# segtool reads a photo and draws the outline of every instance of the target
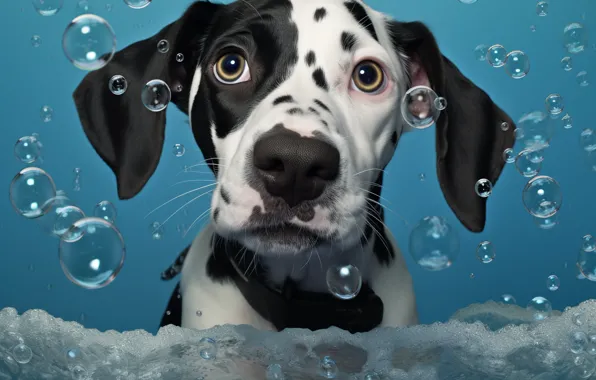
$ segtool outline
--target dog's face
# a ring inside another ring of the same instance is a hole
[[[504,133],[498,126],[504,121],[514,124],[485,93],[466,79],[440,52],[430,31],[420,23],[399,23],[357,1],[331,0],[248,0],[225,5],[197,2],[177,21],[162,30],[158,35],[125,48],[105,67],[88,75],[74,94],[83,126],[92,144],[117,175],[119,194],[124,200],[138,193],[156,168],[163,143],[165,113],[153,113],[143,108],[140,93],[145,82],[160,78],[181,91],[172,93],[172,101],[188,115],[198,145],[217,178],[217,188],[212,199],[212,220],[219,236],[237,241],[259,254],[296,254],[320,244],[331,244],[343,250],[361,242],[382,217],[378,205],[383,168],[387,165],[406,126],[400,113],[400,102],[407,88],[426,84],[449,101],[437,124],[437,166],[439,179],[447,201],[463,224],[472,231],[482,231],[485,218],[485,200],[474,195],[474,182],[483,177],[495,182],[503,167],[502,151],[513,145],[513,127]],[[117,74],[124,75],[130,84],[126,93],[118,98],[106,88],[110,77]],[[160,39],[167,39],[172,47],[166,55],[156,50]],[[179,52],[187,58],[181,63],[173,59]]]

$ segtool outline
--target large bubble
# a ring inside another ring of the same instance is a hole
[[[50,208],[49,200],[56,196],[56,188],[53,179],[44,170],[34,167],[30,167],[22,170],[14,177],[10,185],[9,195],[13,208],[21,215],[27,218],[32,219],[40,217],[48,212]]]
[[[438,119],[440,115],[440,111],[436,106],[438,96],[431,88],[424,86],[417,86],[411,88],[407,91],[402,99],[401,106],[401,113],[404,120],[412,127],[418,129],[424,129],[433,125]]]
[[[560,208],[562,204],[562,193],[558,182],[548,176],[541,175],[533,178],[528,182],[524,188],[522,197],[524,206],[531,215],[541,218],[548,218],[553,216]]]
[[[77,68],[90,71],[99,69],[105,66],[114,56],[116,49],[116,37],[114,31],[107,21],[98,16],[90,14],[85,14],[75,18],[67,27],[63,35],[62,44],[65,55]]]
[[[422,219],[414,228],[410,233],[409,242],[409,247],[410,253],[416,262],[425,269],[432,271],[438,271],[450,267],[458,255],[460,246],[459,237],[456,230],[442,217],[434,216],[429,216]]]
[[[529,113],[525,114],[517,121],[517,127],[516,138],[524,144],[525,148],[521,149],[538,150],[547,148],[555,130],[554,122],[544,112],[538,111]]]

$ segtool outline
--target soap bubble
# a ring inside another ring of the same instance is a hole
[[[35,138],[31,136],[23,136],[15,143],[14,152],[15,157],[25,164],[30,164],[36,161],[39,157],[41,153],[40,146]]]
[[[591,152],[596,150],[596,134],[592,129],[586,128],[581,132],[580,137],[580,147],[587,152]]]
[[[21,343],[17,345],[12,349],[12,356],[17,363],[22,364],[26,364],[30,362],[33,356],[32,350],[26,345],[22,343]]]
[[[338,370],[337,365],[333,359],[328,356],[326,356],[321,360],[320,367],[320,371],[322,376],[328,379],[332,379],[336,377],[338,373]]]
[[[516,156],[512,148],[506,148],[503,152],[503,160],[507,163],[511,163],[515,162],[516,158]]]
[[[582,249],[586,251],[586,252],[595,251],[596,249],[596,240],[592,235],[588,234],[582,237]]]
[[[160,40],[157,45],[157,50],[161,53],[167,53],[169,50],[169,43],[167,40],[163,39],[164,40]]]
[[[52,107],[46,105],[42,107],[40,112],[40,116],[43,122],[47,122],[46,123],[51,121],[53,117],[53,111]]]
[[[110,201],[104,200],[95,205],[94,210],[94,216],[105,220],[113,224],[116,220],[117,212],[116,208]]]
[[[38,35],[33,35],[31,38],[31,43],[33,47],[39,47],[41,45],[42,41],[41,37]]]
[[[362,282],[362,277],[358,268],[352,265],[341,265],[339,266],[333,266],[328,269],[326,275],[326,281],[328,289],[333,296],[343,300],[347,300],[355,298],[361,290]]]
[[[477,246],[476,253],[477,258],[483,263],[489,263],[493,261],[496,255],[494,248],[494,247],[491,242],[487,241],[483,241]]]
[[[555,291],[559,289],[560,285],[560,279],[555,275],[549,275],[547,278],[546,285],[547,283],[547,288],[551,291]]]
[[[202,358],[207,360],[211,359],[215,359],[217,352],[217,346],[215,341],[211,338],[202,338],[199,342],[199,353]]]
[[[474,54],[476,58],[476,60],[481,61],[485,61],[487,57],[488,49],[489,48],[485,45],[482,44],[477,46],[476,47],[474,50]]]
[[[568,114],[567,114],[561,119],[564,130],[565,129],[571,129],[573,126],[573,118]]]
[[[577,261],[577,266],[581,274],[586,278],[591,281],[596,282],[596,251],[592,250],[593,251],[587,251],[580,249]]]
[[[596,370],[596,362],[592,358],[585,355],[578,355],[573,358],[573,362],[574,366],[571,368],[567,374],[567,379],[589,379],[593,375]]]
[[[423,129],[432,126],[438,119],[440,115],[440,111],[435,106],[435,101],[438,96],[431,88],[424,86],[416,86],[408,90],[404,96],[401,103],[401,111],[403,119],[412,127],[418,129]]]
[[[548,9],[549,5],[547,1],[538,1],[536,5],[536,11],[537,15],[542,17],[547,15],[548,13]]]
[[[529,303],[527,307],[533,314],[534,320],[539,321],[543,320],[547,318],[551,315],[552,311],[552,305],[550,301],[543,297],[534,297]]]
[[[119,231],[110,223],[103,219],[92,217],[87,217],[76,221],[63,236],[60,242],[59,251],[60,262],[63,270],[68,279],[77,285],[89,289],[95,289],[105,287],[113,281],[122,268],[125,258],[125,244]]]
[[[37,218],[47,213],[50,207],[47,201],[56,196],[56,188],[53,179],[44,170],[34,167],[28,167],[20,171],[12,180],[9,193],[11,202],[16,212],[27,218],[32,219]]]
[[[582,87],[585,87],[589,85],[589,81],[588,74],[586,71],[580,71],[576,76],[576,80],[578,84]]]
[[[564,102],[562,96],[558,94],[549,94],[545,100],[545,102],[546,110],[552,115],[557,115],[561,113],[564,109]]]
[[[45,16],[50,16],[54,15],[59,12],[63,5],[63,0],[32,0],[32,3],[35,9],[40,15]]]
[[[520,79],[524,77],[529,73],[530,67],[530,62],[529,57],[522,51],[516,50],[508,53],[506,57],[505,69],[509,76],[510,76],[514,79]]]
[[[125,4],[129,6],[130,8],[135,9],[141,9],[147,7],[151,2],[151,0],[124,0]]]
[[[555,131],[555,127],[553,121],[548,117],[546,113],[539,111],[534,111],[523,115],[517,122],[516,139],[522,141],[525,147],[524,149],[535,150],[533,151],[548,147],[550,141]],[[548,105],[550,100],[547,97],[547,103]]]
[[[544,230],[548,230],[553,228],[557,226],[559,222],[558,217],[558,212],[550,217],[546,218],[542,218],[533,216],[534,222],[538,227]]]
[[[175,58],[178,63],[179,61],[179,63],[184,61],[184,55],[181,53],[177,53]]]
[[[79,207],[73,206],[64,206],[66,207],[61,207],[55,222],[53,231],[55,235],[59,237],[63,237],[69,240],[75,240],[80,236],[74,235],[67,235],[65,234],[73,232],[76,233],[80,233],[80,230],[76,230],[70,231],[70,228],[78,221],[85,218],[85,214]]]
[[[171,92],[169,87],[163,80],[155,79],[148,82],[143,89],[141,95],[142,101],[147,109],[153,112],[159,112],[164,110],[168,105],[171,99]]]
[[[284,380],[285,378],[282,368],[280,364],[271,364],[267,367],[266,372],[266,380]]]
[[[121,95],[125,93],[128,87],[128,83],[125,77],[121,75],[113,75],[109,81],[108,85],[110,89],[111,92],[115,95]]]
[[[570,351],[577,354],[578,353],[583,352],[586,348],[588,344],[588,337],[584,332],[580,331],[576,331],[572,333],[571,332],[570,341]]]
[[[458,233],[443,217],[433,216],[429,216],[422,219],[412,230],[409,237],[409,247],[410,253],[416,262],[425,269],[432,271],[438,271],[450,267],[458,255],[460,246]]]
[[[160,240],[163,238],[164,234],[164,229],[162,224],[156,221],[156,222],[151,223],[150,228],[151,234],[153,239],[156,240]]]
[[[509,123],[504,121],[500,125],[501,130],[504,131],[508,131],[510,126],[509,127]]]
[[[475,187],[475,191],[477,195],[483,198],[486,198],[490,196],[492,192],[492,184],[488,179],[482,178],[476,182]]]
[[[57,190],[55,196],[47,200],[45,204],[41,207],[44,209],[48,209],[48,211],[42,216],[36,219],[37,223],[46,234],[53,236],[55,236],[54,230],[56,221],[60,213],[64,207],[69,206],[73,206],[74,204],[66,195],[66,193],[62,190]]]
[[[85,14],[75,18],[67,27],[63,35],[62,44],[63,49],[66,56],[77,68],[90,71],[99,69],[105,66],[114,56],[116,49],[116,37],[114,31],[107,21],[98,16],[90,14]]]
[[[434,101],[434,105],[437,110],[441,111],[446,109],[447,107],[447,101],[445,98],[441,97],[437,97]]]
[[[176,157],[182,157],[184,154],[185,153],[185,149],[184,145],[180,144],[175,144],[173,148],[173,152]]]
[[[507,59],[507,51],[503,46],[499,44],[495,44],[490,47],[487,52],[487,60],[490,65],[497,68],[504,66]]]
[[[565,47],[569,53],[576,54],[584,51],[588,36],[586,31],[582,24],[574,22],[565,26],[563,33],[563,43]]]
[[[526,209],[531,215],[542,218],[548,218],[552,216],[560,209],[562,202],[562,193],[558,183],[552,177],[541,175],[533,178],[528,182],[524,188],[522,197],[523,203]]]
[[[501,297],[501,302],[505,304],[509,304],[514,305],[518,302],[516,300],[512,295],[508,294],[503,294]]]
[[[561,67],[566,71],[571,71],[573,68],[573,62],[571,57],[564,57],[561,61]]]
[[[81,14],[92,13],[91,8],[91,7],[88,0],[79,0],[77,4],[76,10],[78,14]]]
[[[535,156],[535,152],[526,149],[521,151],[517,156],[515,160],[516,170],[525,177],[530,178],[536,176],[540,171],[542,167],[542,161],[538,160]]]

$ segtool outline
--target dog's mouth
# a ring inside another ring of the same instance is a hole
[[[291,223],[284,223],[280,224],[253,227],[246,230],[246,235],[258,240],[260,244],[264,245],[263,249],[268,246],[287,247],[292,247],[302,249],[311,248],[324,242],[325,238],[320,233],[308,228],[295,225]]]

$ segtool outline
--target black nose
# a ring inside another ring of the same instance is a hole
[[[253,157],[253,163],[269,194],[283,198],[291,208],[304,201],[316,199],[322,194],[327,184],[336,179],[339,173],[340,155],[338,150],[329,143],[315,138],[301,137],[298,133],[282,128],[277,128],[268,133],[255,143]]]

